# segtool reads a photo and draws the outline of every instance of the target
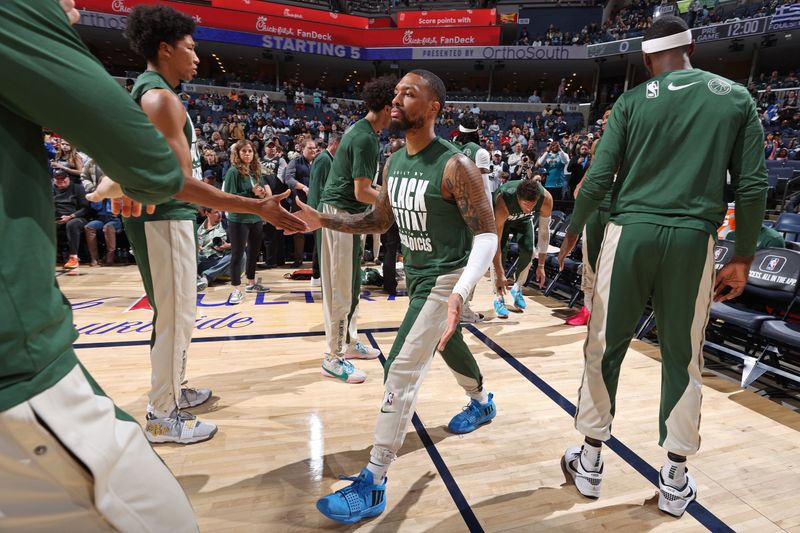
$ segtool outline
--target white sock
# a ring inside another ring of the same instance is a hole
[[[520,289],[519,284],[518,282],[513,285],[512,290],[517,291],[521,290]]]
[[[661,470],[662,476],[665,482],[669,485],[680,490],[685,484],[686,461],[676,462],[667,457],[666,461]]]
[[[596,447],[584,442],[582,446],[580,459],[581,463],[585,470],[593,472],[599,472],[601,464],[600,460],[601,447]]]
[[[484,404],[488,402],[488,393],[484,386],[481,391],[469,394],[470,398],[479,402],[479,403]]]
[[[375,463],[371,458],[366,467],[373,475],[373,480],[375,484],[380,484],[384,482],[388,471],[389,465],[383,465]]]

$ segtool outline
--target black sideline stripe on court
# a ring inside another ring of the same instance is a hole
[[[575,417],[576,407],[563,396],[550,386],[546,382],[477,328],[471,324],[465,326],[470,332],[555,403],[571,416]],[[624,444],[612,436],[605,444],[644,477],[658,488],[658,471],[650,465]],[[712,532],[732,532],[735,531],[696,500],[687,507],[686,512]]]
[[[417,413],[415,412],[412,417],[412,423],[425,448],[429,455],[468,528],[471,533],[483,533],[483,529],[478,521],[471,508],[429,435]],[[380,350],[371,330],[364,333],[374,348]],[[385,366],[386,360],[382,352],[379,358],[381,365]]]
[[[573,418],[576,410],[574,405],[518,360],[474,326],[469,324],[464,327],[508,364]],[[483,531],[474,514],[420,420],[415,413],[412,422],[445,484],[471,532]],[[651,483],[658,487],[658,471],[613,436],[605,444]],[[192,338],[193,343],[304,337],[325,335],[321,330],[310,332],[296,332]],[[731,528],[696,500],[687,507],[687,512],[710,531],[719,532],[734,532]],[[76,349],[86,349],[150,345],[149,340],[85,343],[72,345]],[[373,347],[377,347],[373,334],[397,332],[399,328],[377,328],[361,330],[369,339]],[[381,355],[381,364],[386,361]]]

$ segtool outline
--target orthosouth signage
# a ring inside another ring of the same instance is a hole
[[[412,50],[411,59],[428,59],[437,60],[460,59],[483,60],[559,60],[584,59],[588,57],[586,47],[582,46],[475,46],[473,47],[431,47]]]
[[[700,43],[758,35],[766,32],[770,21],[771,17],[756,18],[719,24],[692,29],[693,38],[696,43]],[[634,38],[592,45],[588,46],[588,57],[591,58],[630,53],[641,52],[641,37]]]

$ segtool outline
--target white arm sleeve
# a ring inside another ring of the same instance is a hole
[[[551,221],[551,217],[541,217],[540,215],[539,221],[538,234],[537,253],[541,254],[545,254],[547,253],[550,237],[550,230],[549,226]]]
[[[463,302],[467,301],[470,293],[480,279],[490,267],[498,246],[498,238],[496,233],[481,233],[474,237],[472,249],[469,256],[467,265],[455,286],[453,292],[461,295]]]

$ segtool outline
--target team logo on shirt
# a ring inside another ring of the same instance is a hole
[[[660,90],[658,80],[647,83],[646,88],[646,98],[651,99],[658,98]]]
[[[717,95],[724,95],[729,93],[732,89],[732,85],[726,81],[720,78],[715,77],[708,81],[707,85],[710,91]]]
[[[390,199],[395,219],[398,225],[401,243],[411,251],[432,252],[432,245],[427,226],[427,211],[425,193],[429,185],[429,181],[422,179],[422,173],[400,170],[393,173],[387,180]]]

